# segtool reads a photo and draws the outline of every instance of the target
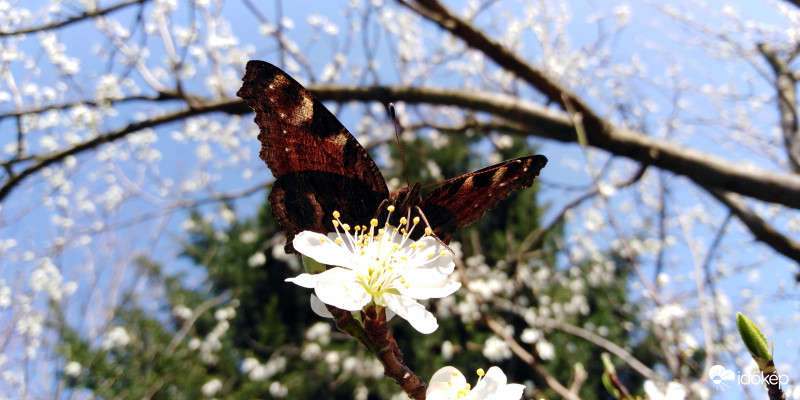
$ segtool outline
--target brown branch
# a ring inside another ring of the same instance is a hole
[[[102,104],[94,100],[80,100],[73,102],[54,104],[33,108],[18,110],[0,114],[0,121],[6,118],[13,117],[17,117],[25,115],[37,114],[49,111],[58,110],[63,110],[72,108],[83,105],[97,107]],[[124,97],[125,98],[109,99],[105,104],[110,105],[138,101],[155,101],[181,100],[184,98],[177,92],[161,92],[154,96],[140,95]]]
[[[758,49],[771,66],[775,75],[775,86],[779,106],[780,124],[789,161],[794,172],[800,172],[800,129],[798,125],[797,105],[796,90],[795,86],[797,82],[789,66],[791,59],[787,60],[782,59],[767,43],[759,43]]]
[[[583,339],[600,347],[619,358],[640,374],[648,379],[655,381],[663,381],[654,371],[645,365],[634,356],[623,348],[612,342],[590,331],[561,321],[543,317],[537,317],[535,324],[536,326],[556,329]]]
[[[0,37],[18,35],[38,32],[48,30],[58,29],[80,21],[105,15],[112,12],[134,4],[143,4],[150,0],[128,0],[106,8],[89,12],[85,12],[62,21],[53,22],[48,24],[32,27],[20,29],[15,31],[0,31]]]
[[[590,143],[615,155],[627,157],[644,165],[651,165],[687,177],[703,187],[718,188],[768,202],[781,204],[793,208],[800,209],[800,176],[779,173],[761,168],[751,167],[697,150],[621,128],[609,130],[605,141]],[[378,101],[386,103],[390,101],[403,101],[416,104],[447,105],[481,111],[504,117],[509,129],[563,142],[577,142],[573,124],[566,114],[507,95],[448,89],[392,86],[364,87],[333,85],[312,85],[308,88],[320,99],[340,102],[357,101]],[[250,109],[240,100],[228,100],[214,101],[195,97],[189,102],[195,107],[131,125],[116,131],[99,136],[93,140],[44,158],[36,165],[9,179],[0,189],[1,202],[15,184],[23,178],[57,161],[138,130],[196,115],[218,111],[238,115],[249,113]]]
[[[219,101],[197,101],[194,108],[189,108],[155,117],[144,121],[129,124],[121,128],[98,136],[92,139],[56,153],[41,157],[37,157],[38,162],[16,174],[10,175],[0,188],[0,203],[25,179],[46,167],[62,161],[66,158],[97,147],[102,144],[111,142],[143,129],[156,127],[170,122],[182,120],[190,117],[213,112],[224,112],[235,115],[245,114],[251,111],[241,100],[226,99]]]
[[[765,201],[800,209],[800,175],[787,174],[761,168],[748,166],[708,153],[619,127],[611,127],[605,130],[601,140],[592,139],[584,118],[589,144],[618,156],[623,156],[646,165],[651,165],[687,177],[702,187],[715,187]],[[417,104],[448,105],[490,113],[517,124],[516,130],[525,131],[529,134],[564,142],[577,143],[577,136],[572,122],[568,115],[512,96],[493,93],[435,88],[387,86],[371,87],[362,87],[331,85],[312,85],[308,88],[320,99],[340,102],[357,101],[378,101],[382,102],[399,101]]]
[[[375,306],[362,310],[362,318],[364,322],[364,326],[353,318],[351,312],[327,305],[328,309],[334,317],[335,324],[339,330],[348,334],[364,346],[366,350],[382,363],[384,370],[384,375],[393,379],[405,392],[411,398],[415,400],[425,400],[427,387],[424,381],[403,363],[402,354],[398,348],[395,340],[389,332],[386,323],[385,309],[377,310]]]
[[[774,365],[774,361],[770,360],[765,369],[761,371],[764,381],[765,386],[767,387],[768,397],[771,400],[786,400],[786,395],[782,389],[780,383],[781,377]]]
[[[713,188],[706,188],[711,194],[730,209],[732,213],[738,217],[750,231],[754,235],[755,239],[766,244],[776,251],[795,261],[800,263],[800,243],[796,242],[785,236],[772,227],[769,223],[756,214],[751,208],[749,208],[742,198],[736,194]]]
[[[800,208],[800,179],[783,182],[792,185],[790,192],[775,188],[764,180],[775,173],[759,172],[757,178],[739,167],[735,173],[727,176],[717,173],[739,165],[693,149],[689,149],[663,142],[614,126],[603,119],[576,96],[535,68],[467,22],[461,19],[436,0],[397,0],[462,40],[471,47],[483,53],[507,71],[512,72],[544,94],[550,101],[572,109],[576,115],[580,115],[588,144],[603,149],[686,176],[703,186],[714,186],[771,202],[783,204],[793,208]],[[568,132],[548,135],[554,139],[565,141],[574,141],[571,125]],[[778,191],[763,195],[758,193],[766,188],[765,184]],[[737,179],[745,176],[754,179],[745,184]],[[755,183],[761,189],[745,188]],[[682,155],[675,152],[687,152]]]
[[[547,385],[565,399],[572,400],[581,400],[577,394],[573,393],[556,379],[536,361],[536,359],[531,353],[527,351],[504,329],[503,325],[490,318],[486,317],[483,321],[496,335],[502,339],[509,345],[509,349],[521,360],[529,365],[538,375],[544,379]]]
[[[405,5],[465,42],[469,46],[479,51],[491,59],[506,71],[511,72],[538,90],[547,97],[549,101],[560,105],[566,110],[568,105],[576,113],[581,115],[589,144],[595,145],[606,140],[604,136],[609,134],[608,130],[614,128],[591,110],[589,106],[559,83],[551,79],[543,72],[533,67],[517,55],[486,35],[479,29],[454,14],[437,0],[397,0]]]

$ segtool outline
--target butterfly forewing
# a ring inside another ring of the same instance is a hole
[[[498,202],[508,197],[511,192],[524,188],[530,187],[542,168],[547,164],[547,157],[540,155],[535,155],[505,161],[462,176],[449,181],[423,198],[420,206],[435,234],[445,243],[449,243],[456,229],[470,224],[481,218],[486,211],[495,207]]]
[[[261,130],[258,138],[262,145],[260,155],[272,172],[275,181],[269,197],[273,213],[287,235],[287,250],[292,251],[291,240],[299,231],[308,230],[325,233],[334,229],[330,223],[332,211],[337,210],[342,214],[342,219],[351,223],[365,224],[383,199],[388,198],[388,190],[381,173],[366,151],[322,103],[300,84],[277,67],[263,61],[248,61],[242,87],[236,95],[246,100],[256,114],[255,121]]]

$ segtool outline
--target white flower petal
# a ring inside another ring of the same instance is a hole
[[[457,391],[466,387],[467,383],[465,378],[458,369],[451,366],[446,366],[435,372],[430,381],[426,393],[426,399],[430,400],[447,399],[451,398],[451,395],[455,395]]]
[[[421,333],[426,334],[432,333],[438,328],[438,324],[434,315],[428,311],[420,304],[413,299],[405,296],[390,294],[386,293],[381,297],[387,306],[399,316],[405,319],[417,330]]]
[[[507,378],[500,368],[496,367],[491,367],[481,381],[477,384],[473,390],[474,395],[479,398],[485,398],[492,394],[496,393],[500,388],[505,386],[507,382]]]
[[[460,283],[445,276],[444,278],[440,277],[435,277],[439,279],[420,280],[407,278],[408,285],[396,288],[402,295],[417,299],[423,300],[431,298],[442,298],[450,295],[456,291],[461,287]],[[404,274],[405,278],[409,274]]]
[[[316,284],[319,274],[313,275],[305,273],[297,276],[297,277],[285,279],[285,282],[289,282],[294,283],[302,287],[309,288],[314,288]]]
[[[349,267],[353,254],[345,248],[336,244],[334,240],[324,235],[309,231],[303,231],[296,235],[292,243],[295,250],[309,257],[322,264],[338,266]]]
[[[319,316],[326,318],[333,318],[333,316],[322,301],[318,297],[311,293],[310,300],[312,310]]]
[[[474,398],[481,399],[488,399],[519,400],[524,391],[524,385],[516,384],[507,384],[507,377],[499,367],[494,366],[489,369],[485,375],[472,391]]]
[[[668,382],[666,390],[666,398],[670,400],[681,400],[685,399],[687,394],[686,389],[683,385],[677,382]]]
[[[497,397],[503,399],[510,399],[517,400],[521,398],[524,394],[525,386],[521,384],[507,384],[505,387],[500,389],[497,393]]]
[[[440,241],[433,237],[429,236],[425,236],[416,242],[415,246],[419,249],[408,259],[412,264],[425,265],[432,262],[442,262],[436,260],[441,257],[433,257],[443,252],[450,253],[449,251]],[[452,261],[452,255],[449,257],[444,257]]]
[[[355,280],[355,274],[350,270],[339,267],[335,267],[315,276],[319,276],[314,287],[316,294],[322,302],[349,311],[359,311],[371,301],[371,295],[359,284]]]

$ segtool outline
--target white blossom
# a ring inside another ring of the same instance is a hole
[[[431,333],[439,327],[435,317],[420,304],[415,299],[441,298],[450,295],[460,287],[459,283],[449,278],[454,269],[453,255],[435,238],[427,235],[416,242],[408,237],[420,219],[415,219],[413,227],[403,216],[400,223],[411,228],[405,234],[387,223],[375,232],[378,222],[373,219],[370,228],[355,227],[352,234],[349,225],[340,222],[335,211],[337,232],[325,235],[307,231],[299,233],[292,242],[296,250],[322,264],[338,266],[314,275],[305,273],[286,280],[308,288],[314,288],[316,296],[323,302],[348,311],[358,311],[371,303],[384,307],[410,322],[413,327],[423,333]],[[339,232],[340,224],[344,232]]]
[[[70,361],[63,367],[64,374],[70,377],[76,377],[80,375],[82,368],[81,364],[75,361]]]
[[[665,390],[663,392],[652,380],[646,380],[643,386],[645,392],[650,400],[684,400],[687,394],[686,389],[683,385],[677,382],[669,382],[666,386]]]
[[[219,390],[222,389],[222,383],[218,378],[213,378],[206,383],[200,388],[204,396],[208,397],[212,397],[216,395]]]
[[[130,343],[131,339],[124,327],[119,326],[115,326],[109,330],[104,339],[101,347],[105,350],[109,350],[113,348],[120,347],[125,347]]]
[[[491,367],[485,374],[482,369],[478,369],[479,381],[473,389],[458,369],[448,366],[440,369],[432,376],[426,394],[427,400],[448,400],[452,399],[475,400],[519,400],[523,394],[524,386],[519,384],[508,384],[506,376],[499,367]]]
[[[496,336],[491,336],[484,344],[483,354],[488,360],[493,361],[501,361],[512,357],[511,351],[507,343],[502,339]]]
[[[252,267],[253,268],[261,266],[265,264],[267,260],[266,255],[261,251],[259,251],[254,254],[248,258],[248,266]]]

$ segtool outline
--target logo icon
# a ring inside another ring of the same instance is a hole
[[[716,390],[723,390],[729,387],[724,381],[732,381],[735,379],[735,375],[734,371],[728,369],[721,365],[716,364],[711,367],[708,372],[709,377],[713,385]]]

